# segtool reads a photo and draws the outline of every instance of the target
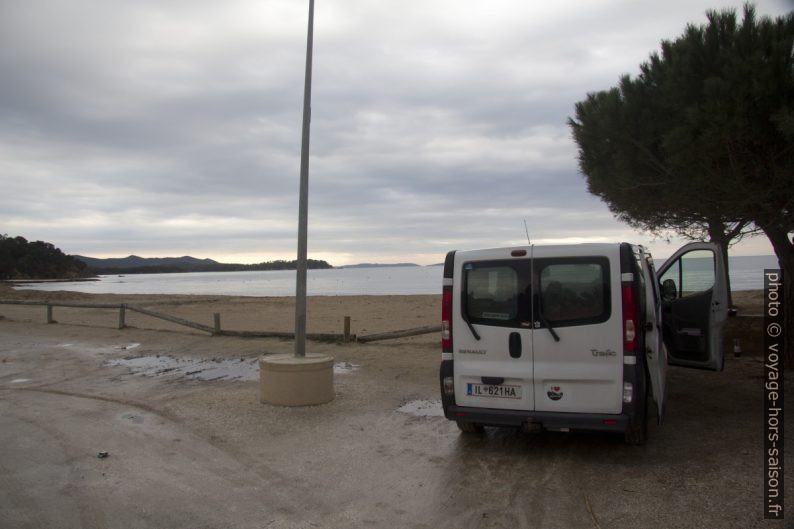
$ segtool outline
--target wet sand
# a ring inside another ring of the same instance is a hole
[[[44,307],[0,306],[0,510],[4,526],[26,528],[129,527],[216,528],[407,527],[421,529],[474,527],[559,528],[667,528],[671,527],[782,528],[784,524],[762,520],[761,443],[762,364],[757,356],[728,357],[723,374],[675,368],[669,371],[670,397],[665,425],[650,424],[648,445],[627,447],[619,436],[545,432],[528,434],[489,427],[483,436],[465,436],[438,413],[439,336],[433,334],[369,344],[309,343],[310,350],[335,356],[335,400],[326,405],[304,408],[282,408],[260,404],[255,376],[216,377],[208,369],[251,365],[262,354],[292,351],[291,340],[215,337],[145,317],[129,322],[135,327],[117,330],[115,312],[90,309],[55,309],[56,324],[44,324]],[[294,307],[286,298],[119,297],[5,291],[0,297],[134,303],[209,324],[213,312],[222,312],[224,323],[247,329],[265,328],[290,330]],[[310,298],[310,331],[339,333],[344,315],[352,316],[354,332],[378,332],[438,323],[438,296]]]

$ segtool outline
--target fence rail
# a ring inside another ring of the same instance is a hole
[[[357,341],[362,343],[414,336],[433,333],[441,333],[441,325],[435,326],[426,326],[403,330],[386,332],[357,337]]]
[[[127,310],[211,334],[215,336],[229,336],[253,338],[275,338],[294,339],[294,333],[277,331],[256,331],[222,330],[219,312],[214,314],[213,326],[206,325],[148,309],[137,305],[126,304],[93,303],[50,301],[14,300],[0,300],[0,305],[14,305],[45,306],[47,310],[46,319],[48,324],[56,323],[53,317],[53,307],[100,309],[119,310],[118,329],[126,328],[126,314]],[[364,343],[440,332],[441,326],[430,326],[358,336],[350,333],[350,317],[345,317],[343,333],[308,333],[307,338],[315,341],[346,342],[357,342]]]
[[[83,303],[77,302],[67,302],[45,301],[17,300],[0,300],[0,304],[21,305],[37,305],[41,306],[46,305],[50,305],[54,307],[88,308],[109,309],[118,309],[122,304]]]
[[[126,305],[127,309],[142,314],[174,323],[183,326],[207,332],[211,334],[215,334],[215,328],[205,325],[169,315],[147,309],[134,305]]]

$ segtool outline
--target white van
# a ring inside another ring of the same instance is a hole
[[[728,314],[725,266],[717,245],[693,242],[678,250],[656,273],[651,255],[642,247],[623,243],[522,247],[449,252],[445,259],[442,305],[442,357],[440,376],[443,412],[465,432],[481,432],[484,426],[506,426],[563,431],[582,430],[623,433],[628,444],[645,443],[650,396],[656,403],[659,424],[664,417],[667,363],[711,370],[723,370],[722,329]]]

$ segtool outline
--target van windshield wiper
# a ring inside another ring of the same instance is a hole
[[[560,338],[553,327],[540,311],[538,311],[538,315],[540,320],[543,324],[549,331],[555,341],[555,342],[559,342]]]
[[[537,293],[533,296],[535,301],[534,306],[536,307],[538,318],[543,325],[547,328],[555,341],[555,342],[559,342],[560,338],[553,327],[550,323],[545,317],[540,309],[540,305]]]
[[[478,341],[482,338],[480,336],[477,332],[468,318],[464,313],[462,317],[463,321],[466,323],[475,339]]]

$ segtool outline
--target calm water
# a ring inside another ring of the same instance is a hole
[[[23,287],[39,290],[65,290],[89,293],[138,294],[188,294],[211,295],[266,296],[294,296],[296,271],[213,272],[166,274],[143,274],[119,276],[115,275],[100,276],[100,281],[92,282],[40,283]],[[413,267],[355,268],[320,270],[309,270],[307,276],[307,295],[349,295],[432,294],[440,293],[443,267],[433,266],[429,267]]]
[[[117,275],[102,276],[99,282],[84,282],[43,283],[26,285],[20,288],[48,291],[63,290],[90,293],[136,294],[188,294],[211,295],[266,296],[293,296],[295,292],[295,271],[261,271],[257,272],[218,272],[208,273]],[[308,271],[308,295],[385,295],[440,294],[443,270],[442,266],[416,267],[353,268]],[[730,273],[733,290],[763,289],[763,268],[778,268],[775,256],[730,257]]]

